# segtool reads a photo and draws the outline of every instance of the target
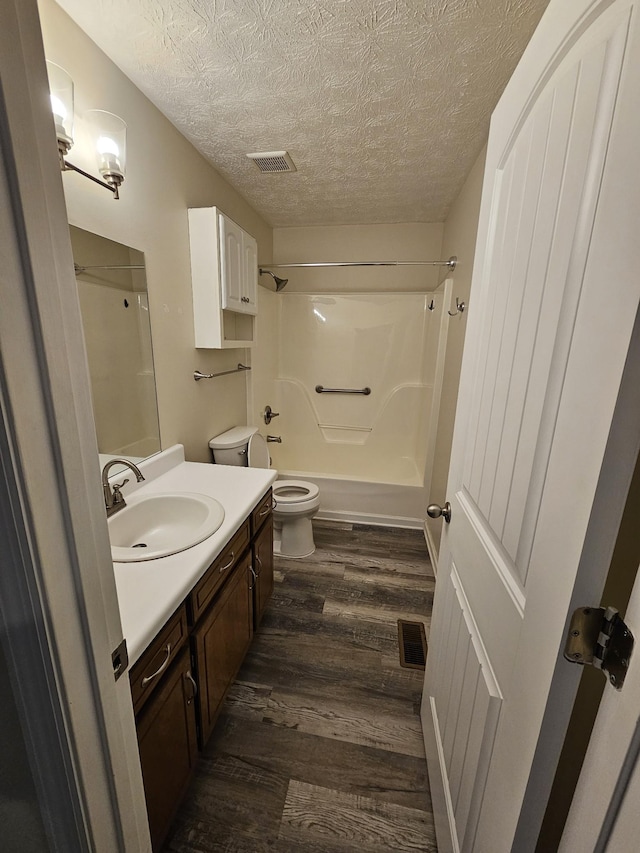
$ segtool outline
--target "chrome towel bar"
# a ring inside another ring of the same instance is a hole
[[[315,391],[320,394],[325,393],[352,394],[367,395],[371,395],[371,388],[367,387],[360,389],[350,389],[330,388],[326,388],[320,385],[315,386]]]
[[[195,381],[198,381],[202,379],[208,379],[226,375],[228,374],[246,371],[251,370],[251,366],[246,366],[240,363],[238,363],[237,367],[233,369],[217,373],[209,374],[204,374],[197,370],[194,372],[193,376]]]

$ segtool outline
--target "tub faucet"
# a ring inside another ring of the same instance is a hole
[[[141,482],[145,479],[138,467],[133,463],[124,459],[117,458],[111,460],[106,463],[102,471],[102,484],[107,518],[126,506],[125,499],[121,492],[121,488],[130,481],[126,478],[122,483],[114,485],[112,490],[108,480],[108,474],[111,467],[118,464],[126,466],[135,474],[137,482]]]

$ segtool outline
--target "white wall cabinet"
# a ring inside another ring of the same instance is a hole
[[[195,341],[196,348],[241,348],[253,346],[255,337],[255,316],[257,312],[257,241],[215,207],[188,209],[191,259]]]

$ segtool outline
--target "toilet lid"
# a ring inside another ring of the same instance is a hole
[[[304,501],[310,501],[317,497],[319,493],[319,487],[312,483],[303,481],[291,480],[278,480],[273,486],[273,493],[278,503],[284,504],[289,503],[298,503]]]
[[[267,445],[263,436],[256,432],[249,438],[247,453],[248,466],[255,468],[270,468],[270,459]]]

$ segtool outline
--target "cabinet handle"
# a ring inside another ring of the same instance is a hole
[[[231,557],[230,562],[220,568],[219,571],[221,573],[228,569],[233,565],[234,561],[234,553],[233,550],[231,553]]]
[[[149,676],[144,676],[141,682],[143,686],[145,685],[154,679],[164,671],[168,665],[171,654],[171,645],[172,644],[168,643],[165,648],[166,655],[165,659],[158,669],[154,673]]]
[[[190,705],[193,700],[198,694],[198,688],[197,684],[190,671],[189,670],[185,673],[185,677],[190,681],[193,688],[193,692],[191,697],[187,701],[187,705]]]
[[[268,505],[262,509],[259,513],[260,518],[261,517],[265,515],[271,510],[271,506]]]
[[[249,591],[253,590],[255,585],[255,581],[257,580],[257,576],[252,566],[249,566],[249,569],[253,577],[254,583],[249,584]]]
[[[258,571],[259,572],[255,573],[256,579],[259,577],[262,569],[262,562],[258,554],[255,555],[255,560],[258,566]]]

